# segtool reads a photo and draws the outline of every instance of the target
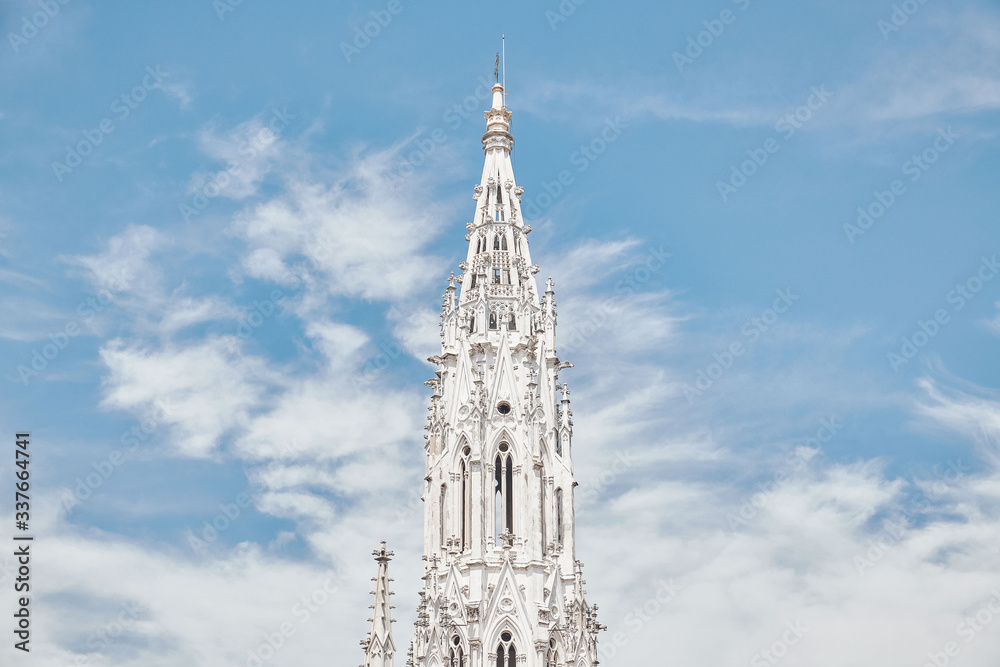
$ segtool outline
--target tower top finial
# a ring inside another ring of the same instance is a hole
[[[386,541],[382,539],[380,549],[373,550],[372,555],[376,557],[375,560],[381,562],[388,562],[394,556],[394,552],[386,550]]]

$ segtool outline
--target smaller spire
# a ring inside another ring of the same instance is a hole
[[[388,589],[392,579],[388,577],[387,567],[394,553],[386,549],[386,542],[383,540],[379,549],[372,552],[378,565],[377,575],[373,579],[376,588],[372,592],[375,598],[374,604],[369,607],[375,611],[370,619],[372,626],[367,638],[361,644],[365,650],[365,659],[362,667],[393,667],[393,659],[395,648],[392,638],[391,627],[392,622],[391,611],[394,607],[389,600],[394,593]]]

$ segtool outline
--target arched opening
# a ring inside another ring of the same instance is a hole
[[[498,186],[496,189],[495,214],[495,221],[504,221],[504,211],[502,198],[501,193],[501,188]]]
[[[500,250],[500,235],[496,235],[495,237],[494,244],[494,250]]]
[[[508,452],[509,446],[506,442],[502,442],[499,448],[501,453],[497,454],[494,465],[495,497],[495,538],[498,546],[501,540],[501,536],[507,533],[513,534],[514,499],[513,486],[513,469],[512,458]]]
[[[506,490],[505,497],[506,516],[505,527],[508,532],[513,533],[513,469],[511,457],[508,456],[505,465],[505,486]]]
[[[560,487],[556,492],[555,503],[556,501],[556,532],[557,542],[561,547],[564,542],[563,501],[563,491]]]
[[[506,235],[501,236],[501,250],[506,251],[508,250],[508,244]]]
[[[540,491],[539,495],[540,501],[540,532],[541,552],[542,556],[547,555],[546,538],[546,514],[545,510],[546,500],[546,495],[545,470],[543,465],[540,469],[539,475],[540,487]]]
[[[471,484],[469,479],[467,462],[470,450],[468,446],[463,451],[463,459],[460,465],[461,483],[461,551],[464,552],[470,548],[471,532]]]
[[[445,548],[446,524],[446,508],[447,488],[445,484],[442,484],[440,491],[439,506],[439,536],[441,547]]]
[[[501,634],[501,640],[497,648],[496,657],[496,663],[497,667],[516,667],[517,659],[517,655],[515,646],[513,642],[511,633],[506,631]]]
[[[493,330],[497,329],[497,318],[495,313],[490,313],[489,318],[489,329]]]
[[[512,331],[516,330],[516,320],[515,316],[512,312],[509,317],[508,328],[508,329]]]
[[[563,452],[562,443],[562,438],[559,434],[556,437],[556,445],[555,449],[557,455],[562,456]]]
[[[557,667],[558,662],[558,658],[556,650],[556,643],[554,638],[549,639],[549,647],[546,658],[545,667]]]
[[[450,651],[448,667],[465,667],[464,655],[464,651],[461,645],[461,639],[456,635],[452,640],[452,644]]]

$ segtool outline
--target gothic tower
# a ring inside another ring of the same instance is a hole
[[[391,604],[392,593],[388,584],[393,580],[388,577],[388,563],[394,554],[386,549],[386,542],[382,540],[380,549],[372,552],[378,565],[377,575],[371,579],[376,585],[371,593],[376,600],[370,607],[373,611],[372,617],[368,619],[372,624],[369,634],[361,643],[365,653],[365,660],[361,667],[393,667],[393,657],[396,651],[391,632],[392,617],[391,610],[396,607]]]
[[[407,664],[413,667],[590,667],[597,663],[597,608],[586,603],[581,563],[575,559],[574,480],[572,456],[572,418],[568,387],[559,384],[558,372],[572,364],[559,361],[555,347],[556,306],[551,278],[540,296],[526,238],[532,229],[521,218],[521,188],[516,185],[510,158],[514,140],[509,131],[511,114],[504,104],[503,86],[494,85],[492,108],[485,112],[486,132],[482,138],[485,160],[481,181],[475,187],[476,213],[467,227],[469,248],[459,276],[452,275],[444,294],[441,321],[442,351],[429,360],[437,365],[436,376],[427,382],[433,389],[426,434],[424,549],[425,569],[414,636]]]

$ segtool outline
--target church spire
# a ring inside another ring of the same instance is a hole
[[[375,598],[374,604],[369,606],[373,611],[373,616],[367,620],[372,621],[372,627],[366,639],[360,643],[365,650],[365,658],[362,667],[393,667],[393,658],[395,650],[391,629],[392,622],[391,611],[395,606],[389,602],[393,592],[389,590],[389,584],[392,580],[387,573],[388,563],[395,553],[386,550],[386,542],[382,540],[380,549],[372,552],[378,564],[377,576],[371,579],[375,582],[375,588],[371,593]]]
[[[493,88],[492,106],[484,112],[484,171],[474,190],[475,212],[466,226],[467,256],[444,291],[440,323],[441,353],[428,359],[436,366],[425,437],[426,471],[424,478],[424,581],[408,666],[417,667],[531,667],[597,664],[595,607],[587,605],[575,552],[574,477],[572,451],[573,424],[568,388],[558,374],[572,365],[556,355],[556,305],[551,278],[540,295],[526,237],[531,230],[521,215],[522,188],[517,186],[512,165],[511,111],[505,106],[504,87],[498,82]]]

